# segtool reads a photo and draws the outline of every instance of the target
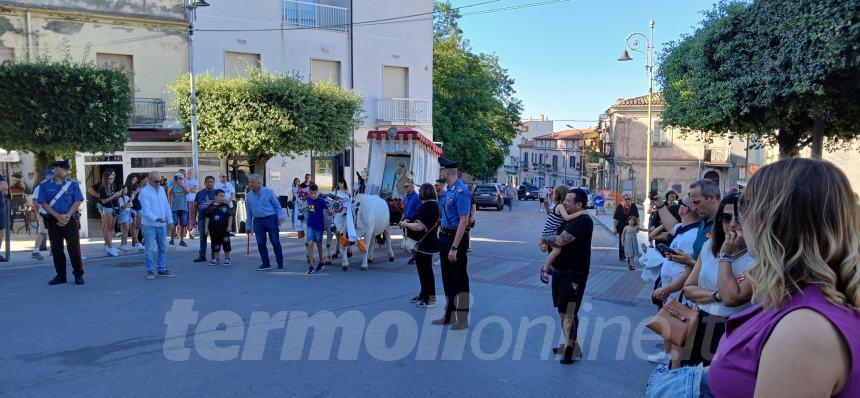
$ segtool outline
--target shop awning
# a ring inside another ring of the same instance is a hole
[[[397,134],[393,139],[394,140],[399,141],[418,140],[423,145],[433,152],[438,156],[443,155],[443,149],[434,143],[424,135],[413,129],[397,129]],[[368,132],[368,140],[375,140],[379,141],[388,140],[392,140],[387,130],[372,130]]]

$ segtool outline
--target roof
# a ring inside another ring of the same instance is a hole
[[[518,147],[522,148],[533,147],[535,146],[535,144],[534,140],[525,140],[524,142],[518,145]]]
[[[623,107],[644,106],[648,106],[648,95],[641,96],[635,97],[629,99],[619,98],[611,107]],[[665,101],[662,92],[654,92],[653,95],[653,101],[652,105],[657,106],[665,106]]]
[[[540,136],[533,138],[536,140],[575,140],[580,139],[589,138],[593,135],[597,135],[599,133],[597,131],[590,129],[569,129]]]

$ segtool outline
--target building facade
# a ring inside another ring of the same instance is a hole
[[[512,183],[515,185],[519,185],[526,181],[523,176],[528,172],[528,165],[522,161],[523,157],[520,154],[520,145],[539,136],[553,133],[553,121],[547,120],[542,114],[541,117],[536,119],[523,120],[520,125],[516,126],[517,134],[508,148],[508,154],[505,159],[503,166],[498,169],[496,179],[500,183]]]
[[[599,132],[591,129],[571,129],[538,136],[519,145],[519,160],[522,171],[522,180],[537,186],[554,186],[563,184],[574,187],[593,187],[591,177],[597,165],[596,162],[589,162],[588,158],[592,155],[596,159],[595,147],[599,139]]]
[[[385,131],[391,127],[413,129],[432,141],[432,21],[425,19],[402,20],[403,16],[432,12],[433,1],[364,0],[360,1],[338,0],[303,1],[283,0],[254,0],[249,2],[227,1],[212,1],[211,6],[198,9],[194,42],[194,72],[230,76],[242,76],[249,68],[260,68],[273,73],[295,74],[306,81],[330,81],[343,87],[353,89],[364,97],[363,123],[354,133],[354,151],[317,153],[293,153],[276,156],[266,163],[266,184],[280,193],[288,192],[293,179],[309,173],[322,190],[332,190],[337,180],[343,179],[349,184],[355,173],[368,167],[370,131]],[[248,168],[240,157],[228,159],[229,167]]]

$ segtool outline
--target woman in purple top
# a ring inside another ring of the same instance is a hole
[[[766,166],[752,177],[740,203],[744,235],[757,264],[748,272],[756,305],[729,318],[724,336],[708,372],[707,383],[714,397],[860,397],[860,252],[860,223],[857,200],[844,173],[828,162],[808,159],[791,158]]]

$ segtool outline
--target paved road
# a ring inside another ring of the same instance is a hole
[[[232,396],[261,395],[316,396],[356,395],[363,396],[462,396],[467,395],[532,396],[561,393],[567,396],[641,396],[652,366],[640,358],[656,351],[653,333],[642,333],[641,323],[654,312],[644,299],[647,287],[617,259],[612,234],[596,223],[592,269],[580,329],[586,359],[571,366],[562,366],[548,350],[561,336],[547,286],[538,281],[537,272],[543,257],[535,244],[544,219],[535,202],[517,202],[513,212],[480,211],[469,264],[474,298],[471,328],[466,332],[454,332],[428,325],[442,309],[420,310],[408,301],[418,290],[417,276],[402,253],[390,264],[382,253],[369,272],[357,271],[358,258],[352,258],[353,269],[345,274],[336,266],[321,274],[304,276],[303,246],[293,237],[283,237],[288,273],[255,273],[258,257],[244,255],[244,238],[238,242],[236,260],[231,267],[211,267],[191,262],[194,251],[177,247],[170,250],[170,267],[179,276],[172,279],[145,280],[141,255],[100,259],[87,263],[87,285],[46,286],[53,270],[49,264],[0,269],[0,321],[4,335],[0,342],[0,396]],[[442,293],[437,266],[437,290]]]

